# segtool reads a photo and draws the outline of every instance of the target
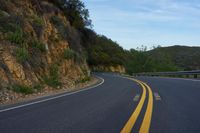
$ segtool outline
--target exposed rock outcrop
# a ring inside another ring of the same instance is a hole
[[[121,73],[125,73],[125,68],[124,67],[120,65],[112,66],[104,66],[100,65],[98,66],[94,66],[91,68],[95,71],[99,71],[112,72]]]
[[[66,18],[63,14],[57,7],[45,0],[41,1],[21,0],[16,1],[0,1],[1,6],[0,7],[0,51],[0,88],[8,88],[12,86],[18,85],[29,86],[33,87],[34,86],[45,82],[43,77],[47,78],[51,76],[51,66],[55,64],[58,69],[56,73],[59,75],[56,80],[66,85],[73,85],[76,81],[80,80],[85,77],[88,76],[85,71],[88,73],[89,69],[84,58],[77,58],[82,56],[81,51],[75,51],[71,58],[65,58],[66,50],[71,48],[74,44],[71,43],[69,39],[70,34],[77,34],[78,36],[78,31],[71,26]],[[77,44],[81,47],[80,43],[77,39]],[[58,25],[61,21],[63,25]],[[76,40],[72,35],[72,39]]]

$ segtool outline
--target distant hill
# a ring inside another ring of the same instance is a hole
[[[169,47],[162,47],[156,48],[147,52],[148,54],[157,60],[164,60],[164,58],[168,58],[178,67],[182,70],[193,70],[200,69],[200,47],[196,47],[180,46],[173,46]]]

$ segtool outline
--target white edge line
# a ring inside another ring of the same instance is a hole
[[[0,110],[0,113],[16,109],[32,105],[48,101],[60,98],[66,96],[78,93],[80,92],[89,90],[97,87],[103,84],[104,83],[104,79],[100,77],[96,76],[98,78],[102,80],[102,82],[94,86],[92,86],[88,88],[72,92],[71,92],[57,96],[45,99],[38,101],[32,102],[25,104],[13,107],[8,108],[6,109]]]

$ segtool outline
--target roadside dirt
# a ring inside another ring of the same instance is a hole
[[[80,83],[76,85],[69,87],[63,86],[62,88],[58,89],[53,88],[46,86],[43,88],[41,92],[31,94],[27,95],[19,93],[14,92],[9,90],[4,90],[0,92],[0,105],[9,105],[18,103],[32,100],[43,97],[48,96],[59,94],[66,93],[64,92],[69,92],[83,89],[87,87],[92,86],[100,82],[100,79],[97,78],[93,76],[92,78],[91,76],[91,80],[84,83]]]

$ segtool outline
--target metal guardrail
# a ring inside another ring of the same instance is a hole
[[[191,75],[195,77],[193,78],[198,78],[198,75],[200,75],[200,70],[195,70],[193,71],[185,71],[171,72],[154,72],[140,73],[136,73],[132,75],[135,76],[166,76],[177,77],[178,76],[179,77],[184,76],[189,77]]]

